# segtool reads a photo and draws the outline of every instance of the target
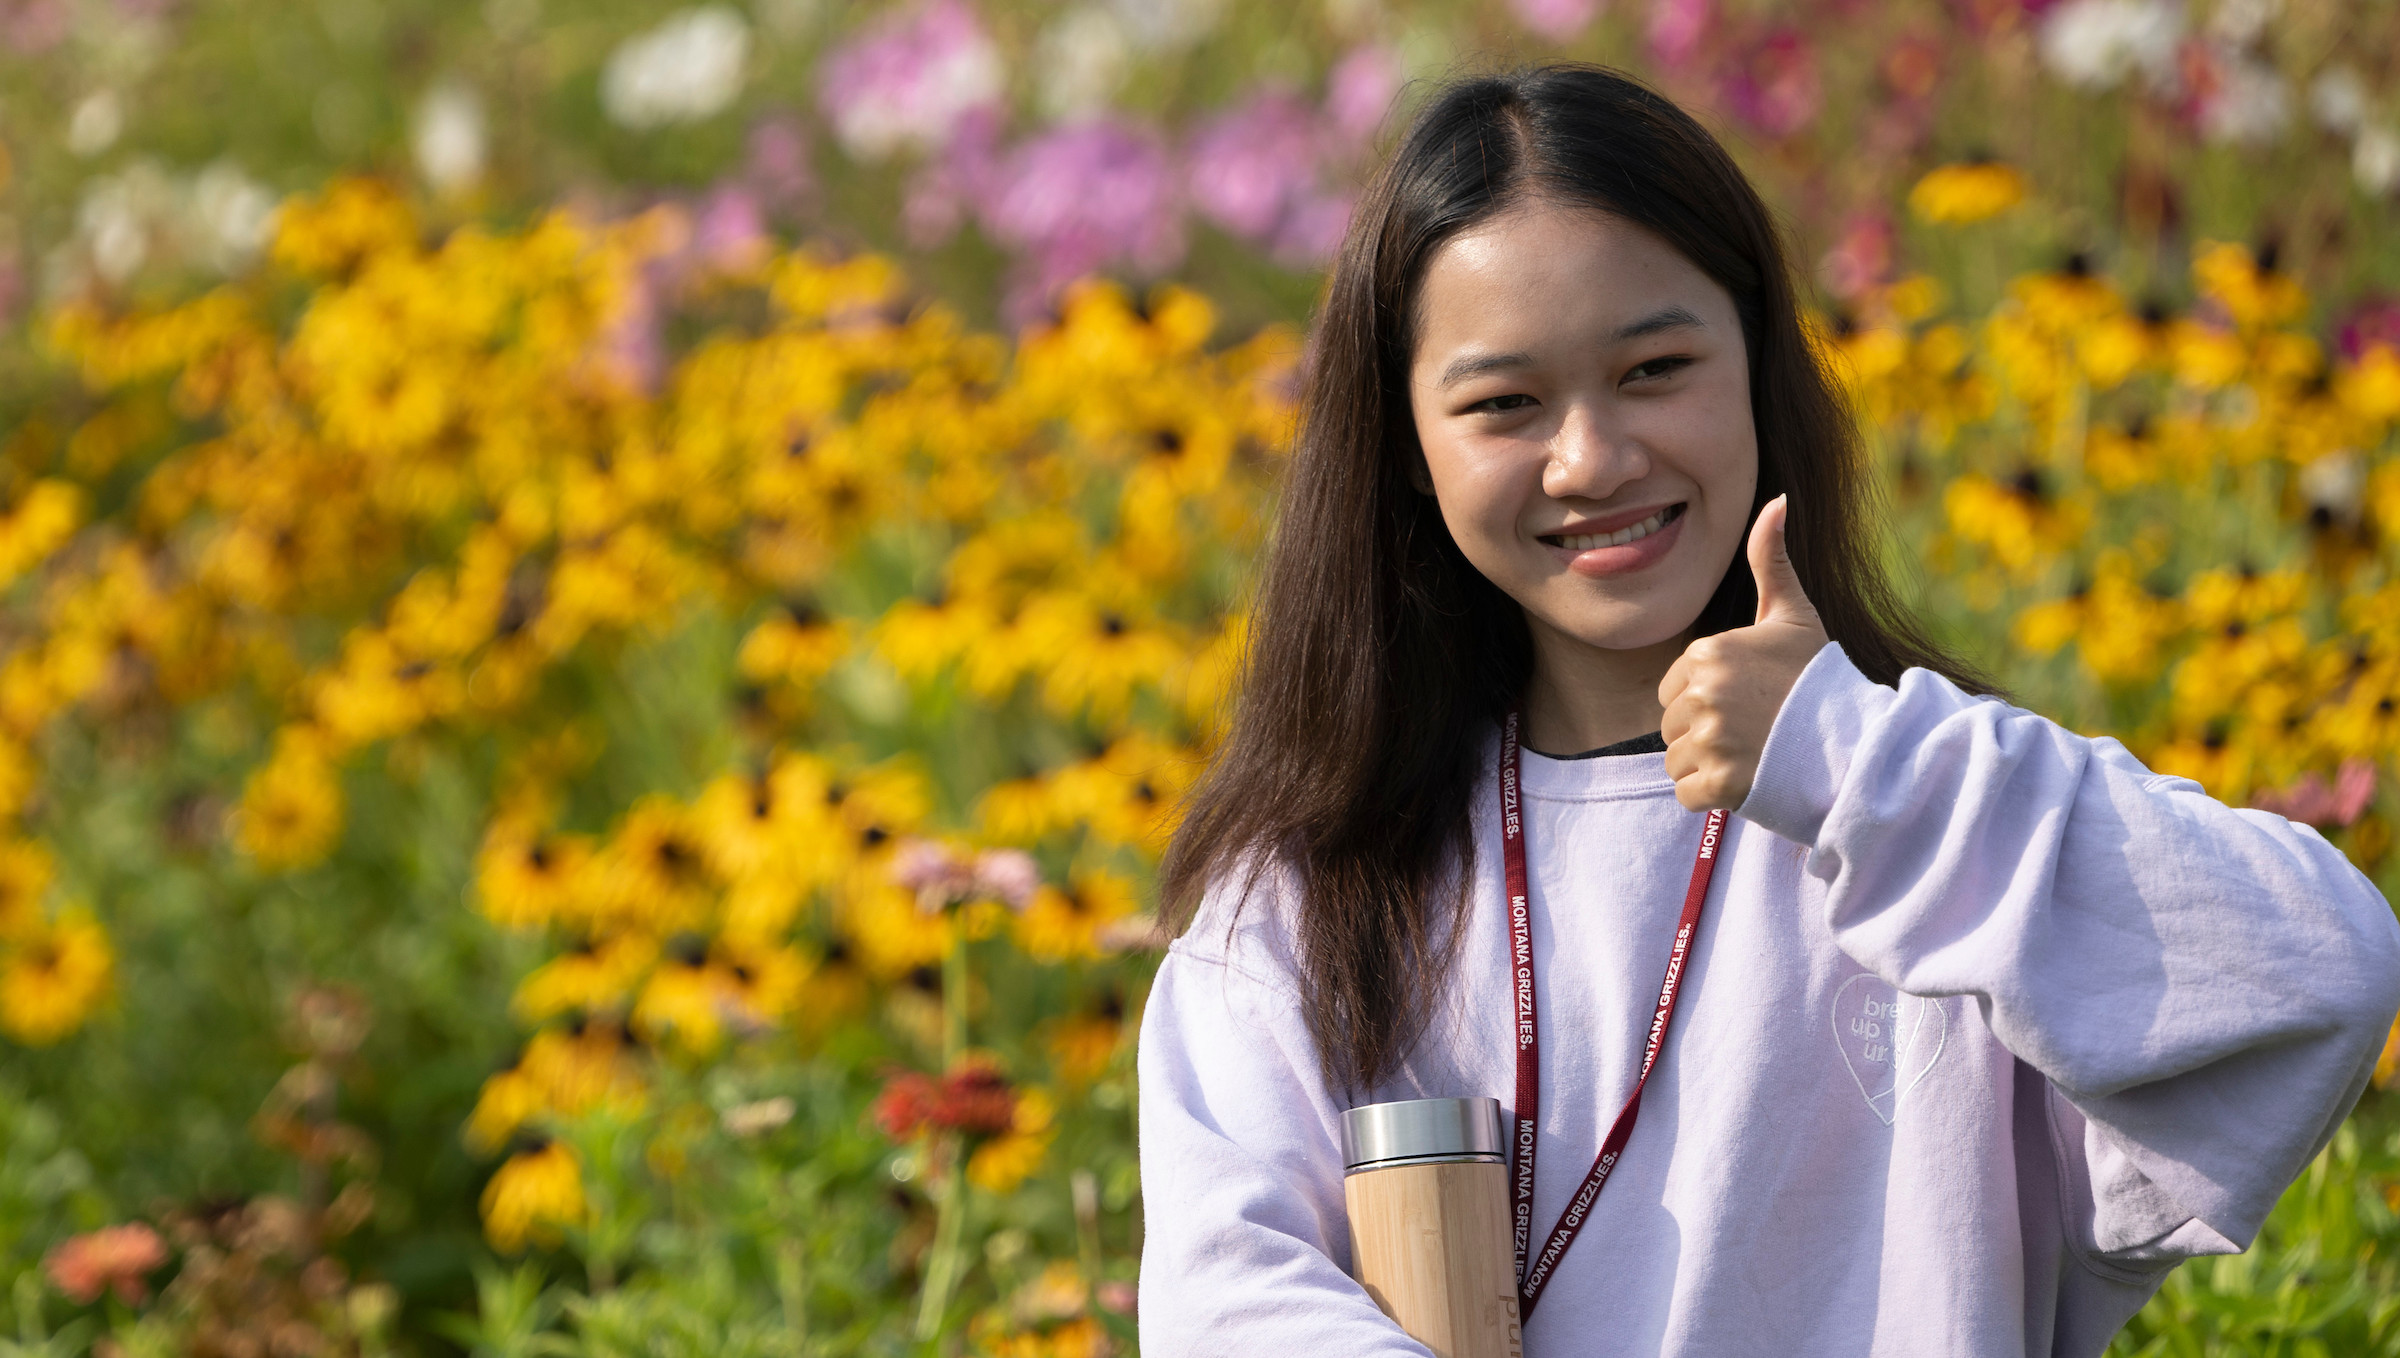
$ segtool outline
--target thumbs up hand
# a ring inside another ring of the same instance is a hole
[[[1665,711],[1660,732],[1668,744],[1665,769],[1675,779],[1677,800],[1691,810],[1739,807],[1751,789],[1768,734],[1786,696],[1828,637],[1815,609],[1803,591],[1784,549],[1788,499],[1780,495],[1762,509],[1748,538],[1747,553],[1760,596],[1755,624],[1696,639],[1669,669],[1657,692]]]

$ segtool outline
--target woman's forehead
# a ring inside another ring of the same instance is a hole
[[[1664,311],[1707,327],[1731,315],[1731,299],[1704,273],[1654,233],[1623,218],[1589,209],[1535,204],[1494,215],[1447,240],[1430,259],[1414,306],[1416,362],[1446,361],[1458,347],[1555,341],[1605,342],[1663,328],[1657,321]]]

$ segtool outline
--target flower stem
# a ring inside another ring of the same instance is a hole
[[[943,1152],[945,1164],[938,1200],[936,1237],[928,1265],[915,1334],[919,1342],[939,1337],[959,1270],[965,1199],[963,1140],[952,1137]]]
[[[955,916],[952,921],[952,936],[943,960],[942,1033],[942,1066],[945,1071],[952,1069],[964,1054],[967,1044],[968,960],[968,940]]]
[[[915,1336],[921,1341],[938,1338],[960,1269],[965,1196],[963,1139],[950,1137],[943,1151],[944,1169],[938,1189],[936,1238],[928,1264]],[[955,1069],[967,1048],[968,940],[954,916],[951,939],[943,961],[942,1062],[944,1071]]]

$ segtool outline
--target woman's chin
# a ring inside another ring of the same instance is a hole
[[[1553,615],[1542,618],[1543,628],[1556,634],[1562,639],[1592,650],[1619,652],[1636,652],[1672,645],[1678,653],[1690,641],[1690,634],[1705,600],[1686,609],[1629,608],[1596,614],[1583,612],[1564,617]]]

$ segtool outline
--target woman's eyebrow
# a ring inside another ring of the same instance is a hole
[[[1670,304],[1615,331],[1611,339],[1618,342],[1641,337],[1669,329],[1688,327],[1705,328],[1705,323],[1694,313],[1683,306]]]
[[[1519,351],[1496,353],[1472,354],[1459,357],[1445,367],[1438,381],[1438,387],[1447,388],[1467,379],[1498,370],[1531,366],[1536,362],[1530,353]]]
[[[1436,385],[1442,389],[1492,371],[1533,366],[1536,360],[1526,351],[1464,355],[1455,359],[1443,369]],[[1676,328],[1705,328],[1705,322],[1687,307],[1671,304],[1613,331],[1608,342],[1621,342]]]

